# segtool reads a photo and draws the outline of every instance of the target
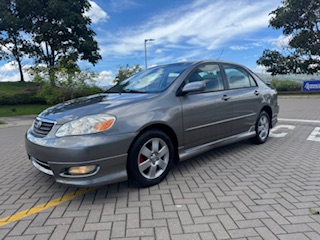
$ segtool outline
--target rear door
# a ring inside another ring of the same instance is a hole
[[[228,95],[229,95],[232,101],[233,105],[233,135],[236,134],[245,132],[255,125],[255,122],[259,113],[262,100],[262,95],[259,90],[257,84],[254,79],[243,67],[235,65],[229,64],[223,64],[224,71],[229,87]]]
[[[185,83],[199,81],[204,81],[206,84],[206,88],[203,92],[195,93],[190,93],[180,97],[181,101],[183,116],[184,140],[184,144],[185,148],[193,147],[207,143],[227,137],[232,134],[232,120],[233,112],[231,100],[226,95],[225,85],[222,77],[221,70],[218,64],[212,63],[198,65],[185,81]]]

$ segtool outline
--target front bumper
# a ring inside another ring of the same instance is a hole
[[[70,185],[81,186],[93,186],[104,185],[127,180],[127,152],[136,134],[106,135],[103,133],[79,136],[71,136],[59,138],[53,137],[47,137],[41,138],[34,135],[30,128],[26,134],[25,143],[27,153],[34,166],[39,170],[54,177],[57,182]],[[66,173],[70,167],[86,166],[91,165],[97,166],[96,170],[88,174],[78,175],[71,175]]]

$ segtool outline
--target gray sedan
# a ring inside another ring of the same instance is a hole
[[[60,183],[81,186],[92,186],[108,184],[129,179],[135,182],[138,186],[145,187],[157,184],[163,180],[174,163],[185,160],[216,147],[246,139],[259,144],[267,141],[270,128],[276,124],[279,110],[276,91],[268,86],[253,73],[245,67],[232,63],[217,61],[201,61],[170,64],[147,69],[119,83],[105,93],[73,100],[48,108],[38,116],[26,134],[26,151],[35,168],[54,177]]]

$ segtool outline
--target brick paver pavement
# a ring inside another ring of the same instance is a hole
[[[320,142],[305,140],[318,124],[289,123],[296,126],[294,130],[284,129],[288,134],[282,138],[270,138],[268,142],[262,145],[254,145],[247,141],[216,149],[175,166],[164,181],[159,185],[144,189],[138,189],[127,182],[101,187],[69,201],[4,226],[0,227],[0,239],[53,239],[137,239],[141,240],[164,239],[194,240],[199,239],[246,239],[250,240],[267,239],[293,240],[320,239],[320,215],[310,213],[309,208],[320,209],[320,157],[319,153]],[[60,197],[78,189],[56,183],[49,177],[33,168],[27,159],[24,147],[24,136],[27,126],[0,128],[0,219]],[[320,120],[319,99],[305,100],[280,99],[281,118],[292,118]],[[297,112],[290,110],[300,106]],[[314,105],[315,109],[306,106]]]

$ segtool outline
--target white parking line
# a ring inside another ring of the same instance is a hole
[[[319,123],[320,125],[320,120],[313,120],[297,119],[290,119],[282,118],[278,118],[279,121],[295,122],[308,123]]]

